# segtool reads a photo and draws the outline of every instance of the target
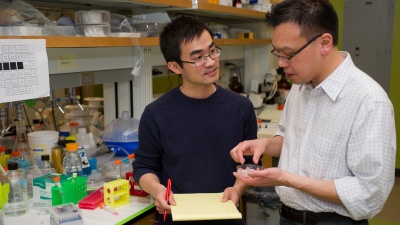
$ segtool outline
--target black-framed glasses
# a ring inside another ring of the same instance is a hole
[[[215,46],[215,49],[211,50],[209,54],[204,56],[200,56],[196,57],[193,61],[184,61],[180,60],[180,62],[194,64],[196,66],[200,66],[206,63],[207,59],[207,57],[212,58],[210,59],[215,59],[221,55],[222,48]]]
[[[292,62],[291,59],[296,55],[306,48],[308,46],[314,41],[318,38],[324,34],[320,34],[316,36],[309,41],[303,46],[301,48],[291,55],[287,57],[285,56],[281,56],[279,51],[276,51],[278,50],[274,48],[271,52],[274,56],[276,56],[281,59],[285,61],[286,63],[290,63]]]

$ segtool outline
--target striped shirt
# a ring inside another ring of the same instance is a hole
[[[315,212],[334,212],[357,220],[371,218],[381,210],[393,186],[394,180],[396,145],[396,138],[393,106],[384,90],[370,77],[356,67],[348,53],[340,52],[345,59],[336,70],[314,89],[311,84],[293,85],[286,102],[280,123],[280,127],[276,134],[284,137],[279,165],[281,169],[303,176],[324,180],[334,180],[335,187],[343,205],[338,204],[320,199],[298,190],[282,186],[276,187],[277,192],[284,204],[299,210],[307,210]]]

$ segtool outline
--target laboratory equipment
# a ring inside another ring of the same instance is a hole
[[[67,203],[61,205],[53,206],[49,207],[50,220],[52,221],[51,225],[83,225],[82,215],[81,211],[75,204],[71,203]]]
[[[139,142],[138,141],[138,134],[139,120],[135,118],[130,118],[128,111],[123,111],[121,117],[114,120],[107,124],[103,134],[103,138],[104,143],[110,150],[114,151],[116,155],[121,156],[127,156],[130,154],[134,153],[134,151],[138,146]]]
[[[41,155],[45,154],[49,155],[49,161],[53,161],[52,160],[51,152],[53,147],[57,146],[57,144],[59,136],[59,132],[57,131],[43,130],[45,131],[37,131],[28,133],[29,145],[29,146],[31,150],[31,158],[33,166],[34,167],[35,166],[40,167],[41,159]]]
[[[103,195],[104,190],[103,187],[100,187],[100,188],[93,192],[88,195],[84,198],[78,202],[78,207],[82,209],[89,209],[93,210],[95,209],[103,202],[104,198],[104,193]]]
[[[245,164],[237,166],[237,173],[243,176],[248,177],[248,173],[251,171],[258,170],[264,170],[265,168],[261,166],[254,164]]]
[[[118,211],[116,211],[116,210],[109,207],[102,202],[102,204],[101,202],[99,206],[102,210],[103,209],[113,214],[114,215],[119,215]]]
[[[132,164],[135,159],[134,158],[134,154],[130,154],[128,157],[130,168],[131,169],[127,172],[126,173],[126,180],[129,180],[130,184],[130,193],[131,195],[140,196],[145,196],[149,195],[148,193],[143,190],[135,180],[133,174],[133,169]]]
[[[52,166],[50,162],[49,163],[50,157],[48,154],[44,154],[42,155],[41,156],[41,163],[39,167],[41,169],[47,169],[52,168]]]
[[[8,183],[9,185],[8,203],[3,205],[3,213],[7,216],[19,216],[25,214],[28,210],[27,182],[25,175],[25,171],[18,168],[18,162],[9,162],[8,165],[8,171],[4,183]]]
[[[129,203],[130,201],[129,187],[129,183],[127,180],[123,179],[119,179],[104,184],[104,203],[111,208],[115,208]]]
[[[51,195],[52,205],[56,205],[68,203],[73,202],[71,203],[77,204],[82,199],[87,196],[87,181],[86,177],[76,176],[75,172],[72,177],[66,180],[62,180],[60,183],[61,183],[61,187],[57,186],[53,186],[51,189]]]
[[[5,153],[7,149],[6,148],[5,146],[0,146],[0,165],[4,167],[7,165],[7,160],[9,160],[10,159],[10,155]]]
[[[108,182],[121,178],[125,179],[126,173],[130,171],[132,167],[129,161],[125,161],[117,160],[116,161],[105,163],[100,166],[98,170],[101,174],[102,178],[104,182]]]
[[[76,143],[70,143],[66,144],[66,152],[63,161],[63,173],[69,175],[73,175],[71,174],[76,173],[80,176],[84,175],[83,174],[82,167],[82,160],[80,156],[77,151],[78,149],[78,144]]]
[[[82,146],[88,155],[90,152],[90,137],[88,133],[86,132],[86,128],[81,127],[79,128],[78,129],[78,133],[76,135],[75,140],[78,145],[78,146]]]

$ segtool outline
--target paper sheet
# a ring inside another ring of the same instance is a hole
[[[233,219],[240,219],[243,217],[232,201],[222,202],[221,200],[224,193],[201,193],[197,194],[173,194],[176,202],[176,206],[171,206],[171,210],[172,216],[173,221],[185,221],[208,220]]]
[[[0,103],[11,102],[50,96],[50,87],[49,78],[48,59],[46,49],[46,39],[0,39]]]

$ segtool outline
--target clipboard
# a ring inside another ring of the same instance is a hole
[[[242,219],[242,214],[238,210],[232,201],[222,202],[223,193],[198,193],[194,194],[174,194],[174,198],[176,202],[176,206],[171,206],[172,221],[187,221],[210,220],[237,219]]]

